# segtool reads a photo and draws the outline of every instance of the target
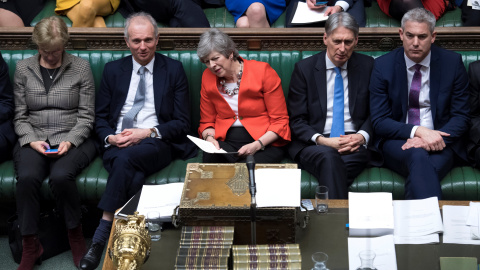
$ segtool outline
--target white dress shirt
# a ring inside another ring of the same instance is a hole
[[[330,133],[332,125],[333,116],[334,90],[336,73],[334,69],[336,67],[333,63],[328,57],[328,55],[325,55],[326,67],[327,91],[327,114],[323,134],[316,133],[312,136],[311,140],[315,143],[318,136],[322,136]],[[347,69],[348,61],[341,67],[341,74],[343,79],[344,93],[344,122],[345,132],[356,132],[351,115],[349,109],[348,81],[348,73]],[[365,139],[365,145],[367,145],[369,140],[369,134],[363,130],[359,130],[357,133],[361,134]]]
[[[421,82],[421,86],[419,95],[420,117],[420,126],[428,128],[432,130],[434,129],[431,109],[430,96],[430,67],[431,51],[419,64],[423,65],[420,70],[422,77]],[[414,66],[417,64],[404,55],[406,64],[407,71],[408,93],[409,95],[415,69]],[[414,126],[411,131],[410,138],[413,138],[418,126]],[[406,123],[408,123],[408,115],[407,113]]]

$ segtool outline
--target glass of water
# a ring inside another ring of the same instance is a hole
[[[149,233],[150,236],[152,241],[156,241],[160,240],[161,236],[161,226],[162,224],[160,220],[160,213],[157,211],[151,211],[147,213],[147,225]]]
[[[316,252],[312,254],[312,260],[314,264],[313,268],[310,270],[330,270],[326,267],[326,263],[328,259],[328,255],[326,253],[322,252]]]
[[[327,213],[328,211],[328,187],[319,185],[319,186],[316,187],[315,198],[315,208],[317,213]]]

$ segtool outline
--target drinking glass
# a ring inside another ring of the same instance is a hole
[[[161,226],[162,224],[160,220],[160,213],[157,211],[151,211],[147,213],[147,225],[149,233],[150,236],[152,241],[159,241],[161,237]]]
[[[361,262],[361,266],[356,269],[359,270],[378,270],[376,269],[378,268],[374,267],[373,262],[376,256],[375,252],[371,250],[364,250],[360,252],[359,255]]]
[[[326,263],[328,259],[328,255],[326,253],[320,252],[316,252],[312,254],[312,260],[314,263],[314,265],[312,269],[310,270],[330,270],[326,267]]]
[[[328,187],[319,185],[319,186],[316,187],[315,198],[315,208],[317,213],[327,213],[328,211]]]

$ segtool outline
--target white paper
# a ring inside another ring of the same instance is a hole
[[[357,193],[353,192],[349,192],[349,230],[350,236],[380,236],[394,233],[394,222],[393,211],[392,194],[385,192]]]
[[[295,13],[291,23],[294,24],[301,24],[317,22],[324,21],[328,19],[328,16],[323,15],[325,14],[326,8],[313,10],[309,8],[308,7],[306,3],[307,2],[298,2],[297,8],[295,11]]]
[[[394,235],[394,243],[397,244],[435,244],[440,243],[439,236],[438,232],[434,234],[431,234],[423,236],[398,236]]]
[[[216,149],[214,145],[210,142],[204,140],[188,135],[186,136],[194,143],[203,151],[209,153],[219,153],[224,154],[228,153],[224,150],[222,149]]]
[[[476,202],[470,202],[469,210],[468,213],[466,223],[470,228],[471,232],[471,238],[475,240],[479,240],[480,238],[480,228],[479,224],[480,216],[480,203]]]
[[[140,214],[145,215],[150,211],[159,211],[162,219],[170,218],[174,210],[180,203],[184,183],[169,183],[171,184],[155,185],[144,185],[142,189],[141,196],[138,205],[137,210]]]
[[[469,206],[458,206],[444,205],[442,210],[443,214],[444,231],[443,238],[443,243],[464,244],[469,244],[480,245],[480,240],[471,240],[470,229],[466,224],[466,219],[468,214]]]
[[[373,250],[376,255],[373,265],[376,269],[395,270],[397,269],[396,256],[394,241],[393,235],[386,235],[386,236],[367,238],[356,238],[348,237],[348,246],[349,268],[351,270],[356,270],[361,264],[359,253],[364,250]]]
[[[301,175],[301,169],[257,169],[255,172],[256,187],[257,193],[256,192],[257,207],[299,207],[301,199],[300,187]]]
[[[431,198],[416,200],[399,200],[393,201],[394,215],[394,228],[395,244],[407,244],[411,239],[413,244],[423,244],[420,239],[414,237],[426,236],[432,234],[437,234],[437,236],[427,237],[422,237],[426,241],[424,244],[432,243],[432,239],[436,239],[437,244],[439,240],[438,233],[443,232],[443,226],[437,197],[431,197]]]

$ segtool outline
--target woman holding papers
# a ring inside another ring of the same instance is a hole
[[[238,162],[245,159],[247,155],[254,155],[257,163],[278,163],[283,158],[284,152],[283,146],[287,144],[290,139],[289,119],[280,79],[276,72],[266,63],[253,60],[247,60],[240,57],[235,44],[230,37],[217,29],[211,29],[201,35],[197,51],[198,56],[207,67],[203,74],[201,90],[200,111],[200,122],[199,133],[203,139],[214,144],[217,149],[221,148],[228,152],[238,152],[238,155],[204,154],[204,162],[220,163],[225,162]]]
[[[96,152],[93,140],[89,138],[93,126],[95,91],[93,76],[88,61],[64,52],[69,39],[68,30],[64,21],[58,17],[54,16],[41,20],[33,30],[32,40],[38,47],[38,54],[17,63],[14,79],[14,97],[15,105],[14,128],[19,140],[12,152],[17,176],[16,199],[20,229],[23,239],[23,252],[19,270],[33,269],[35,263],[40,263],[43,250],[38,238],[40,209],[41,186],[45,178],[49,177],[48,183],[56,200],[57,206],[65,221],[74,263],[77,267],[86,250],[81,223],[80,197],[76,185],[76,176],[94,159]]]

